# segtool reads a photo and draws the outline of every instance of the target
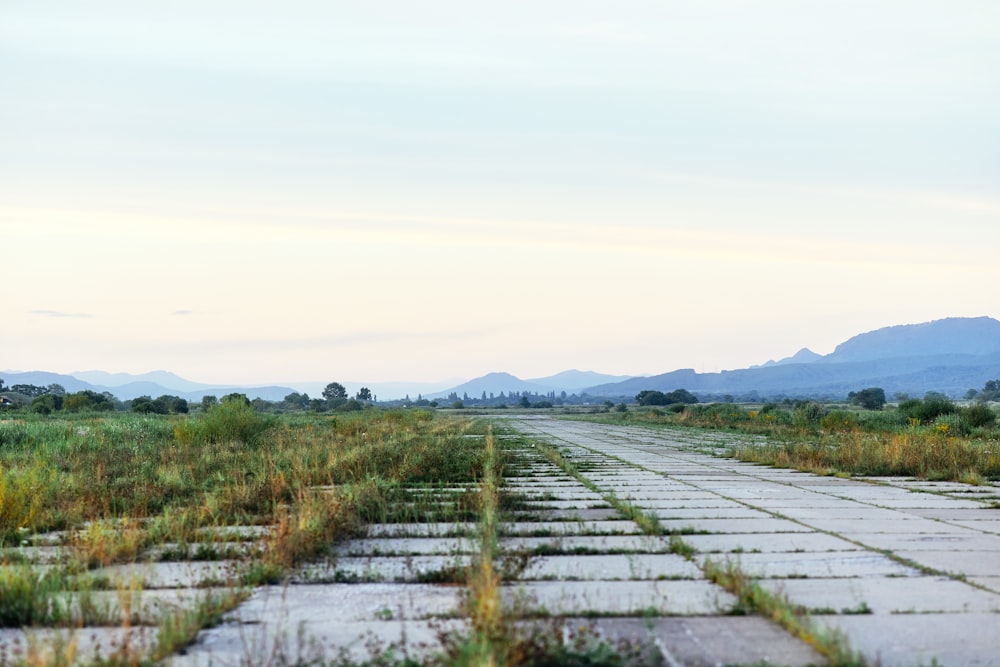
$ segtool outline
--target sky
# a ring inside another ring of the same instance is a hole
[[[957,316],[1000,316],[1000,4],[993,0],[790,0],[523,1],[106,1],[0,0],[0,260],[2,264],[0,370],[143,372],[162,368],[200,382],[435,381],[506,371],[527,379],[573,369],[646,376],[684,367],[712,373],[790,356],[804,346],[824,355],[849,337],[878,328]]]

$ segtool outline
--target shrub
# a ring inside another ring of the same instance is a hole
[[[179,423],[174,429],[175,438],[180,442],[186,443],[197,442],[211,443],[240,442],[252,445],[275,424],[275,418],[261,415],[251,406],[240,400],[224,400],[220,403],[211,406],[202,418]]]
[[[923,424],[929,424],[942,415],[956,413],[956,405],[940,394],[928,393],[923,400],[917,399],[908,399],[899,403],[898,410],[908,418],[916,420]]]
[[[996,420],[996,414],[989,406],[979,403],[960,409],[959,413],[972,428],[988,427],[994,424]]]

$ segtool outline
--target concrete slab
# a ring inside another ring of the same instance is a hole
[[[238,584],[246,566],[240,561],[203,561],[201,562],[179,562],[133,563],[110,566],[92,571],[94,577],[107,577],[114,585],[120,583],[127,587],[133,582],[137,582],[145,589],[168,588],[197,588],[234,585]]]
[[[872,663],[888,667],[910,667],[917,665],[937,664],[951,666],[985,667],[1000,664],[1000,639],[997,634],[998,618],[996,614],[924,614],[881,616],[822,616],[815,619],[821,626],[837,630],[846,634],[853,648],[859,651]]]
[[[640,503],[643,508],[659,510],[682,509],[727,509],[746,508],[747,505],[706,492],[702,493],[679,495],[673,499],[644,500]]]
[[[702,553],[755,552],[797,552],[858,551],[864,548],[837,537],[822,533],[813,532],[811,533],[776,533],[700,535],[682,535],[682,541]]]
[[[934,551],[907,551],[901,550],[894,553],[899,556],[916,562],[924,566],[933,568],[939,571],[958,575],[975,576],[1000,576],[1000,554],[994,552]]]
[[[689,617],[680,618],[623,619],[619,618],[598,619],[593,623],[597,632],[610,640],[623,640],[639,643],[652,642],[664,656],[666,664],[690,667],[717,667],[721,665],[765,664],[798,667],[823,664],[824,658],[805,644],[793,638],[777,626],[757,617]]]
[[[419,663],[425,658],[441,652],[441,633],[451,631],[462,631],[465,622],[454,620],[415,621],[381,620],[358,622],[330,621],[318,614],[310,619],[301,619],[294,623],[271,619],[251,624],[229,622],[199,633],[194,644],[186,648],[184,653],[172,656],[161,662],[166,667],[237,667],[262,664],[288,665],[363,664],[388,664],[376,662],[389,656],[397,660],[408,659]]]
[[[70,616],[76,624],[83,626],[103,625],[108,626],[122,626],[127,618],[132,625],[157,625],[159,621],[169,616],[198,608],[204,603],[235,600],[238,593],[237,589],[225,588],[191,589],[190,588],[107,591],[93,591],[84,596],[77,593],[60,594],[56,599],[68,608]]]
[[[956,521],[969,521],[973,522],[982,521],[991,521],[1000,520],[1000,509],[961,509],[920,508],[906,510],[908,513],[919,516],[931,519],[936,519],[947,522]]]
[[[42,665],[62,664],[87,665],[109,661],[114,664],[138,664],[148,657],[155,645],[158,631],[153,627],[114,628],[96,627],[69,630],[45,628],[0,628],[0,664],[9,665],[21,664]]]
[[[865,577],[907,577],[919,575],[919,571],[903,565],[883,555],[865,551],[846,552],[796,553],[755,553],[708,555],[701,557],[700,563],[709,560],[719,563],[730,562],[734,563],[749,576],[763,578],[792,578],[807,577],[836,578]]]
[[[528,521],[528,517],[535,517],[539,520],[578,521],[605,521],[622,519],[622,514],[613,508],[603,509],[547,509],[541,506],[511,513],[511,517],[518,522]]]
[[[767,533],[814,532],[812,528],[788,520],[773,518],[761,519],[695,519],[675,521],[668,520],[660,521],[660,525],[667,531],[681,534],[690,533],[705,533],[728,534],[751,533]]]
[[[970,531],[961,533],[918,534],[896,533],[843,533],[844,538],[858,541],[871,548],[895,551],[902,550],[910,551],[919,550],[923,551],[950,550],[994,552],[994,557],[1000,560],[1000,536],[978,533]]]
[[[375,583],[362,585],[345,584],[269,586],[261,587],[243,605],[226,616],[230,620],[237,620],[244,623],[255,623],[281,618],[293,625],[303,620],[312,620],[320,617],[331,622],[371,622],[391,616],[395,620],[427,619],[432,617],[451,615],[459,609],[463,588],[455,586],[420,584]]]
[[[423,538],[405,537],[403,538],[371,538],[351,540],[335,545],[335,552],[341,556],[376,556],[439,555],[447,555],[463,553],[475,553],[479,548],[476,540],[472,538]]]
[[[292,576],[292,583],[323,584],[341,582],[399,582],[464,581],[466,568],[471,561],[471,555],[440,556],[436,555],[398,556],[340,557],[329,563],[320,562],[307,564],[298,569]]]
[[[927,613],[981,613],[1000,612],[1000,594],[992,593],[946,577],[923,577],[870,577],[855,579],[761,579],[760,585],[773,593],[785,595],[792,603],[813,611],[827,609],[837,613],[859,613],[865,610],[877,615]]]
[[[621,534],[631,534],[641,532],[638,527],[633,521],[620,520],[616,521],[553,521],[531,522],[504,522],[500,524],[499,531],[501,535],[533,535],[540,536],[540,534],[560,535],[579,534],[606,535]]]
[[[475,524],[468,522],[451,523],[446,522],[438,523],[395,523],[371,524],[366,527],[368,537],[458,537],[475,535],[476,529]]]
[[[984,532],[988,532],[994,534],[1000,534],[1000,519],[993,519],[995,520],[958,521],[950,522],[956,525]]]
[[[745,507],[726,508],[668,509],[658,509],[653,512],[658,518],[666,520],[705,519],[750,519],[773,518],[770,514],[757,510]]]
[[[705,581],[678,580],[674,581],[547,581],[517,583],[503,586],[503,595],[508,604],[517,609],[540,610],[553,615],[606,614],[710,615],[728,613],[735,601],[732,595]]]
[[[547,509],[565,509],[578,510],[589,509],[612,508],[609,504],[602,499],[595,501],[573,500],[529,500],[526,502],[527,508],[536,509],[542,508]]]
[[[542,556],[532,559],[526,569],[518,577],[520,581],[549,579],[572,580],[645,580],[685,578],[694,579],[702,578],[701,570],[694,564],[675,554],[616,554],[607,555]]]
[[[570,553],[577,552],[594,553],[639,552],[649,553],[668,552],[670,548],[667,540],[657,537],[639,534],[633,535],[579,536],[536,537],[522,536],[502,537],[499,541],[499,547],[503,550],[509,551],[546,549],[550,548]]]
[[[967,530],[963,527],[932,520],[918,518],[888,521],[884,520],[854,520],[835,518],[819,518],[806,520],[802,522],[816,529],[841,534],[850,534],[862,535],[867,533],[904,534],[916,535],[921,534],[944,534],[961,535],[968,534]]]

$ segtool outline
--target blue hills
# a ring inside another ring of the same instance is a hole
[[[920,324],[893,326],[857,335],[839,345],[829,355],[818,355],[806,349],[789,358],[752,368],[700,374],[689,368],[658,375],[591,387],[586,391],[596,396],[632,396],[643,390],[671,391],[682,387],[701,396],[732,395],[738,397],[804,397],[842,399],[848,392],[870,387],[882,387],[889,395],[900,393],[920,396],[929,391],[937,391],[958,398],[971,389],[981,389],[986,381],[1000,378],[1000,322],[990,317],[948,318]]]
[[[790,357],[749,368],[701,374],[692,369],[680,369],[656,375],[638,377],[607,375],[589,371],[570,370],[543,378],[522,379],[505,372],[491,373],[445,389],[441,383],[388,383],[368,385],[382,401],[422,392],[425,398],[441,398],[453,393],[477,398],[489,393],[584,394],[597,398],[629,398],[644,390],[671,391],[684,388],[707,400],[728,395],[741,399],[789,397],[843,399],[847,393],[868,387],[881,387],[890,395],[903,392],[918,397],[931,390],[959,398],[970,389],[981,389],[988,380],[1000,379],[1000,321],[986,317],[948,318],[925,323],[891,326],[854,336],[837,346],[832,353],[823,356],[804,348]],[[306,389],[310,395],[319,396],[323,383],[294,383],[298,389],[279,385],[256,386],[212,385],[192,382],[164,370],[138,375],[93,371],[65,374],[35,371],[0,373],[5,384],[61,385],[69,392],[88,390],[110,393],[125,401],[143,395],[157,396],[169,394],[196,401],[209,394],[219,396],[236,392],[271,401],[280,401],[288,394]],[[344,383],[352,394],[358,383]]]

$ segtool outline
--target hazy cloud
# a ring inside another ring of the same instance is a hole
[[[194,311],[190,310],[186,310],[182,309],[183,310],[176,310],[171,313],[172,316],[189,316],[194,314]]]
[[[95,315],[88,313],[72,313],[60,311],[48,310],[33,310],[29,313],[36,315],[55,318],[81,318],[86,319],[93,318]]]

